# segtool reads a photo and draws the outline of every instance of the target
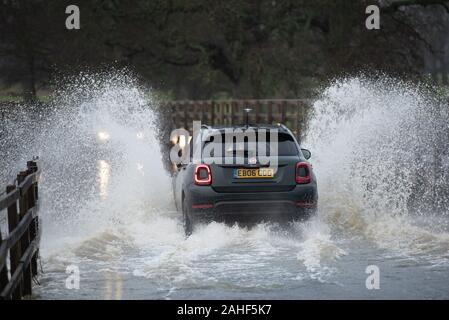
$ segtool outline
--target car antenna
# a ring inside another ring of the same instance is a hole
[[[249,112],[253,111],[252,110],[251,108],[246,108],[244,109],[245,113],[245,125],[247,129],[249,126]]]

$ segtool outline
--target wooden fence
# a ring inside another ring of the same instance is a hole
[[[192,124],[193,120],[201,120],[202,123],[209,125],[237,125],[245,123],[245,108],[249,108],[253,110],[249,113],[249,124],[261,123],[265,124],[282,123],[289,127],[295,134],[299,135],[303,127],[310,105],[310,101],[305,99],[283,99],[281,100],[196,100],[176,101],[166,102],[164,106],[171,108],[172,119],[176,128],[184,128],[188,130],[192,130]]]
[[[37,261],[40,236],[38,214],[38,182],[40,175],[40,171],[35,161],[29,161],[27,164],[27,170],[20,172],[17,176],[17,182],[6,187],[6,194],[0,197],[0,212],[7,209],[7,218],[8,236],[2,237],[0,229],[0,299],[21,299],[22,297],[31,295],[32,291],[32,279],[38,275],[38,266]]]

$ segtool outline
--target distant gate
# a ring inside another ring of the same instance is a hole
[[[266,124],[281,123],[289,127],[296,135],[300,135],[304,127],[306,118],[311,104],[311,100],[301,99],[274,99],[270,100],[194,100],[172,101],[162,103],[166,107],[172,108],[171,113],[173,122],[176,128],[184,128],[188,130],[192,130],[192,122],[199,119],[203,123],[209,125],[233,125],[244,124],[245,120],[245,108],[253,109],[249,115],[249,123],[262,123]]]

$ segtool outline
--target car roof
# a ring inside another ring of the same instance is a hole
[[[219,131],[223,131],[226,129],[239,129],[246,130],[250,129],[254,130],[265,129],[267,130],[272,129],[276,129],[280,131],[281,132],[290,133],[290,130],[285,126],[281,124],[259,124],[237,125],[218,125],[210,126],[202,124],[202,129],[206,130],[215,131],[215,130]]]

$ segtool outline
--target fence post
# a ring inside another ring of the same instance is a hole
[[[213,126],[215,122],[215,101],[213,100],[210,101],[211,107],[211,114],[210,125]]]
[[[299,138],[300,134],[300,128],[299,130],[300,123],[299,125],[300,113],[300,107],[297,103],[293,103],[293,113],[292,118],[294,131],[297,138]]]
[[[5,265],[0,272],[0,292],[4,289],[8,282],[8,275],[7,266],[5,263]],[[0,231],[0,246],[1,246],[3,239],[2,237],[1,230]]]
[[[224,124],[224,105],[222,101],[220,101],[219,104],[219,122],[220,120],[219,124]]]
[[[199,119],[197,118],[198,114],[198,110],[196,102],[195,104],[192,100],[189,100],[188,103],[188,110],[190,110],[189,122],[188,126],[190,127],[186,129],[190,132],[194,131],[193,130],[193,121]]]
[[[228,100],[227,105],[228,111],[227,113],[228,125],[233,125],[233,107],[233,100]]]
[[[183,100],[180,104],[181,108],[182,111],[183,109],[184,119],[184,129],[187,130],[188,130],[188,122],[189,124],[188,117],[188,111],[187,109],[188,107],[186,102],[185,104]]]
[[[280,123],[285,124],[286,120],[286,116],[287,102],[285,101],[284,100],[281,104],[281,111],[280,109],[281,115]]]
[[[201,123],[203,124],[207,121],[205,115],[205,111],[206,105],[205,101],[200,101],[199,103],[200,107],[201,117]]]
[[[231,127],[234,123],[234,100],[229,100],[228,105],[228,114],[229,124]]]
[[[10,250],[10,271],[11,275],[13,275],[19,264],[20,259],[22,255],[22,250],[21,243],[19,240]],[[8,229],[10,233],[15,229],[19,222],[19,218],[17,206],[17,201],[7,208],[8,220]],[[23,287],[22,282],[20,282],[16,289],[12,294],[12,299],[19,299],[22,297]],[[6,189],[7,194],[16,190],[16,185],[8,185]]]
[[[37,182],[32,184],[32,186],[28,190],[28,207],[33,208],[36,206]],[[30,232],[30,242],[36,239],[38,230],[38,217],[36,216],[32,221],[29,228]],[[37,258],[38,256],[38,251],[37,249],[31,260],[31,271],[33,276],[37,276],[38,272]],[[35,173],[38,170],[37,163],[33,161],[28,161],[27,166],[29,174]]]
[[[273,120],[272,113],[273,106],[273,102],[271,100],[269,103],[268,101],[267,110],[267,116],[268,124],[272,124]]]
[[[32,291],[32,282],[31,269],[31,265],[28,265],[26,269],[23,272],[23,295],[31,295]],[[19,203],[20,213],[20,220],[23,219],[29,208],[28,205],[28,192],[20,195]],[[21,244],[22,254],[28,249],[30,242],[30,232],[29,227],[20,240]],[[17,179],[19,186],[28,175],[28,171],[23,171],[18,174]]]
[[[260,119],[260,116],[261,102],[256,100],[254,103],[255,113],[255,122],[256,124],[259,123]]]

